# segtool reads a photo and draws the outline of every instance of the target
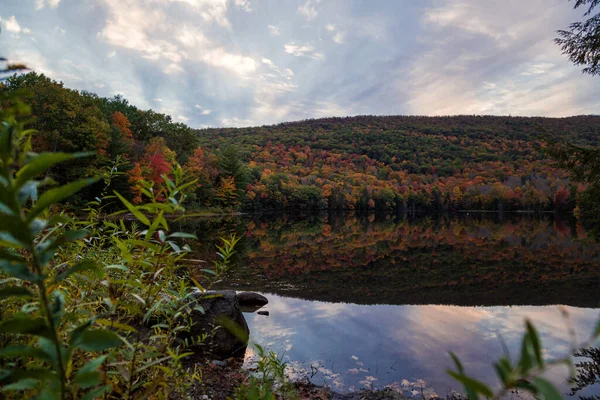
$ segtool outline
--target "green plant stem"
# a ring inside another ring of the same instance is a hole
[[[134,376],[135,370],[136,357],[141,335],[141,334],[139,329],[136,335],[136,342],[133,351],[132,359],[130,365],[129,375],[129,379],[127,389],[127,400],[131,399],[132,388],[132,384]]]
[[[37,284],[40,293],[42,306],[52,332],[52,338],[54,343],[60,376],[61,388],[61,399],[65,399],[66,389],[66,370],[63,361],[59,338],[52,312],[49,306],[48,298],[46,292],[46,288],[43,280],[40,280]],[[33,265],[38,275],[42,276],[42,270],[34,250],[32,251]]]

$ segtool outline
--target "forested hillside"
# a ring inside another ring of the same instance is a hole
[[[184,173],[197,179],[196,184],[188,188],[188,208],[216,207],[251,210],[279,209],[434,210],[470,209],[503,210],[572,210],[576,205],[576,193],[583,188],[569,182],[565,171],[555,168],[553,160],[543,151],[548,139],[563,140],[585,146],[598,145],[600,136],[600,116],[581,116],[566,118],[540,118],[473,116],[440,117],[366,116],[312,120],[249,128],[223,128],[194,130],[184,124],[174,122],[170,116],[137,108],[121,97],[103,98],[91,93],[72,90],[42,75],[31,73],[8,79],[0,88],[4,92],[29,92],[27,102],[32,108],[30,126],[38,131],[32,142],[34,151],[95,151],[96,157],[53,169],[49,175],[61,184],[78,177],[98,175],[100,171],[115,167],[125,174],[115,177],[111,186],[136,203],[141,201],[141,194],[135,184],[141,180],[153,182],[158,198],[175,163],[182,164]],[[82,204],[98,196],[104,185],[100,182],[69,201]]]
[[[600,137],[600,116],[582,116],[566,118],[541,118],[474,116],[439,117],[375,116],[319,119],[253,128],[221,129],[206,129],[197,131],[202,146],[208,150],[235,144],[248,162],[254,177],[248,188],[248,203],[254,208],[324,206],[330,208],[388,209],[398,207],[438,209],[461,208],[498,210],[503,209],[573,209],[577,187],[569,183],[564,172],[553,167],[554,163],[543,150],[547,139],[563,140],[582,145],[597,145]]]

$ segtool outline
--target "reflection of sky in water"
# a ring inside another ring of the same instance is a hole
[[[263,309],[270,311],[270,316],[247,314],[252,340],[278,353],[295,368],[297,377],[307,376],[315,384],[325,384],[342,391],[354,390],[365,387],[382,388],[388,385],[401,389],[407,394],[419,394],[422,386],[425,395],[435,393],[443,397],[453,389],[461,390],[445,373],[445,368],[452,366],[447,354],[450,349],[462,359],[468,372],[478,378],[490,383],[495,382],[491,363],[502,355],[501,335],[513,356],[517,354],[526,317],[531,318],[539,329],[548,358],[563,356],[568,350],[571,342],[566,321],[558,306],[468,307],[428,305],[424,306],[359,305],[351,304],[315,302],[267,294],[270,304]],[[589,336],[598,317],[598,310],[569,307],[564,307],[579,339],[583,340]],[[565,371],[557,370],[548,375],[557,383],[564,382]]]

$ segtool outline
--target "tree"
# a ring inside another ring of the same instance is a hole
[[[241,161],[237,151],[234,147],[228,146],[219,156],[218,161],[219,171],[222,178],[232,177],[234,183],[239,197],[243,194],[246,189],[249,182],[249,175],[248,167]]]
[[[574,8],[576,9],[583,6],[588,8],[584,15],[589,18],[584,21],[575,22],[570,25],[568,30],[558,30],[559,37],[555,39],[556,43],[561,46],[563,53],[567,55],[572,62],[576,65],[584,67],[582,72],[593,75],[600,75],[600,13],[591,16],[595,7],[600,4],[600,0],[576,0]]]
[[[600,202],[597,197],[600,193],[600,148],[594,148],[575,145],[564,142],[550,142],[549,153],[557,160],[560,167],[568,169],[571,173],[573,179],[588,185],[587,189],[579,195],[578,200],[579,215],[583,223],[590,228],[590,237],[600,240]],[[559,37],[555,41],[574,64],[584,66],[582,72],[592,75],[600,75],[600,12],[582,22],[571,23],[569,31],[562,30],[558,31]],[[589,7],[583,16],[590,16],[596,7],[600,4],[600,0],[576,0],[575,9],[584,6]]]

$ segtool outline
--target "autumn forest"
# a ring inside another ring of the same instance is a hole
[[[558,168],[545,151],[548,141],[564,140],[587,147],[598,145],[600,117],[537,118],[477,116],[432,117],[370,116],[320,119],[249,128],[219,128],[195,130],[163,114],[137,108],[122,97],[103,98],[91,93],[73,90],[43,75],[29,73],[8,79],[0,89],[7,94],[24,91],[32,93],[27,100],[32,109],[31,127],[37,130],[33,145],[35,151],[96,152],[94,158],[54,168],[51,173],[56,180],[63,183],[82,175],[93,176],[103,169],[116,167],[125,173],[112,182],[112,189],[117,190],[135,203],[141,202],[141,193],[136,182],[143,180],[154,182],[154,189],[160,193],[164,188],[164,177],[177,161],[187,174],[198,182],[188,189],[188,208],[205,209],[266,210],[298,209],[361,210],[457,210],[462,209],[501,210],[572,211],[576,208],[576,193],[586,187],[570,181],[566,172]],[[70,200],[74,205],[82,204],[98,196],[104,185],[97,183]]]

